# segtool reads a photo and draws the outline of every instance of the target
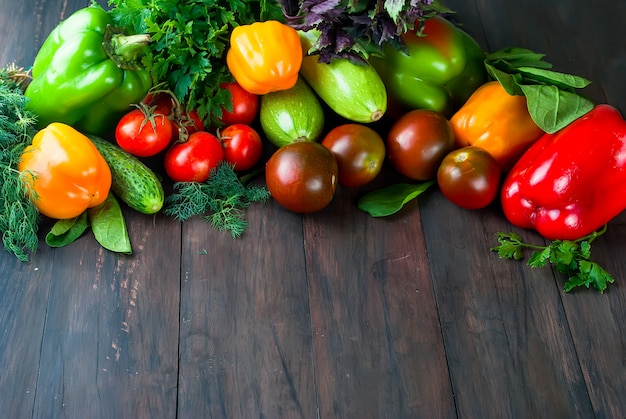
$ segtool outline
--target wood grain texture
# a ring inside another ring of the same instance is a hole
[[[249,417],[287,418],[296,417],[315,417],[316,411],[310,312],[301,218],[297,214],[287,213],[274,203],[263,206],[259,204],[250,207],[246,216],[250,226],[243,237],[236,241],[226,232],[217,232],[201,219],[190,220],[183,228],[182,294],[181,313],[179,416],[184,417],[192,411],[210,417],[244,418]]]
[[[626,333],[623,320],[626,316],[626,212],[611,221],[607,234],[593,243],[593,257],[618,279],[604,295],[588,289],[564,294],[562,276],[550,269],[532,269],[522,262],[501,260],[488,249],[496,244],[496,231],[516,231],[535,244],[545,242],[535,233],[511,228],[496,205],[478,212],[458,209],[433,188],[394,216],[378,220],[356,210],[355,202],[362,190],[340,190],[330,206],[317,214],[292,214],[273,202],[252,205],[246,215],[250,227],[240,240],[213,229],[199,217],[181,224],[165,216],[146,217],[124,208],[135,254],[123,257],[102,250],[89,233],[68,247],[51,249],[42,242],[51,222],[42,224],[40,248],[27,264],[2,251],[0,257],[0,416],[14,418],[368,418],[617,418],[626,416]],[[626,3],[603,0],[496,2],[481,0],[446,0],[446,4],[457,12],[454,19],[488,51],[514,45],[545,53],[555,70],[581,75],[593,81],[585,91],[594,101],[610,103],[626,114],[626,45],[621,36],[621,18],[626,15]],[[90,2],[83,0],[0,0],[0,66],[12,62],[27,67],[50,30],[63,18]],[[385,173],[375,186],[398,179]]]

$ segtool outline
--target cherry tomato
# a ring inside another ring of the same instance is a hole
[[[445,156],[437,172],[437,181],[442,194],[454,204],[467,209],[477,209],[486,207],[493,201],[498,192],[501,178],[501,170],[496,160],[486,150],[473,146],[467,146],[455,150]]]
[[[335,127],[325,136],[321,143],[333,153],[338,163],[338,182],[342,185],[348,187],[359,187],[371,182],[381,171],[385,156],[385,145],[380,135],[372,129],[364,125],[348,123]]]
[[[218,138],[214,135],[205,131],[199,131],[190,135],[187,141],[175,143],[166,153],[164,159],[164,168],[167,175],[175,182],[205,182],[209,177],[211,170],[224,160],[224,153],[222,145]]]
[[[223,144],[224,150],[224,160],[232,164],[235,171],[244,171],[253,167],[260,159],[262,152],[262,140],[258,133],[250,126],[243,124],[236,124],[228,126],[219,132],[219,137]]]
[[[283,207],[293,212],[306,213],[318,211],[326,207],[331,201],[335,193],[338,175],[338,169],[337,162],[332,152],[317,142],[304,141],[292,143],[279,148],[270,158],[267,162],[265,171],[266,179],[266,184],[273,198]]]
[[[219,87],[229,90],[232,100],[232,112],[222,107],[222,116],[220,119],[223,125],[231,125],[240,123],[248,125],[254,121],[257,115],[259,106],[259,101],[258,96],[249,92],[244,89],[236,82],[231,82],[229,83],[222,83]]]
[[[164,150],[169,144],[172,138],[172,127],[170,121],[165,115],[156,113],[150,113],[147,109],[137,108],[124,115],[117,124],[115,132],[115,138],[118,145],[124,150],[133,155],[141,157],[146,157],[155,155]]]
[[[421,181],[430,180],[436,177],[438,168],[445,155],[455,148],[454,134],[450,123],[442,114],[429,110],[420,109],[407,112],[395,122],[388,133],[386,145],[387,149],[387,154],[392,165],[399,173],[411,179]]]

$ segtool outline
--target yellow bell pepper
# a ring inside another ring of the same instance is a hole
[[[532,120],[529,113],[525,96],[509,95],[498,81],[491,81],[484,84],[475,91],[466,102],[452,117],[450,121],[454,131],[456,146],[461,147],[471,145],[483,148],[493,156],[499,164],[503,172],[507,172],[525,151],[545,133]]]
[[[18,168],[24,175],[31,199],[42,214],[55,219],[69,219],[77,216],[87,209],[103,203],[108,195],[112,182],[111,172],[106,162],[95,146],[85,135],[68,125],[55,122],[36,133],[31,144],[22,153]]]
[[[247,91],[254,94],[261,95],[275,91],[285,90],[294,86],[298,78],[298,74],[302,61],[302,51],[299,37],[296,30],[280,22],[273,20],[269,20],[235,27],[231,34],[229,47],[226,58],[229,70],[237,82]]]

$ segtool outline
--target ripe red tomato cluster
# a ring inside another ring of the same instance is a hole
[[[159,91],[149,94],[144,101],[121,118],[116,128],[115,138],[120,148],[138,157],[149,157],[163,153],[164,170],[169,178],[176,182],[202,182],[208,179],[212,170],[224,161],[232,165],[235,171],[244,171],[253,167],[260,159],[262,152],[262,140],[258,133],[250,125],[256,117],[258,110],[258,97],[245,91],[236,83],[226,83],[220,86],[229,90],[232,100],[232,109],[223,109],[222,123],[223,127],[214,133],[209,131],[196,111],[187,112],[170,91]]]

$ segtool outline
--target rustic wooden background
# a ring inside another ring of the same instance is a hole
[[[319,418],[617,418],[626,416],[626,260],[626,215],[622,214],[610,223],[607,235],[593,243],[593,257],[618,279],[604,295],[587,289],[566,295],[562,290],[563,278],[550,269],[530,269],[521,262],[501,260],[488,249],[496,244],[495,232],[514,230],[535,243],[543,243],[536,234],[511,228],[496,206],[480,211],[465,211],[447,202],[437,190],[430,191],[392,218],[374,220],[354,207],[359,191],[341,190],[327,210],[304,216],[287,212],[273,202],[248,209],[249,230],[241,240],[210,229],[201,218],[180,223],[164,216],[146,217],[125,209],[134,256],[121,256],[102,250],[89,234],[67,248],[52,249],[43,244],[28,264],[0,251],[0,413],[6,418]],[[446,4],[457,12],[455,19],[489,51],[514,45],[545,53],[557,70],[577,74],[594,81],[585,91],[593,100],[612,104],[626,114],[626,42],[622,35],[626,1],[597,0],[498,2],[479,0],[446,0]],[[86,0],[0,0],[0,64],[30,65],[41,43],[58,21],[90,2]]]

